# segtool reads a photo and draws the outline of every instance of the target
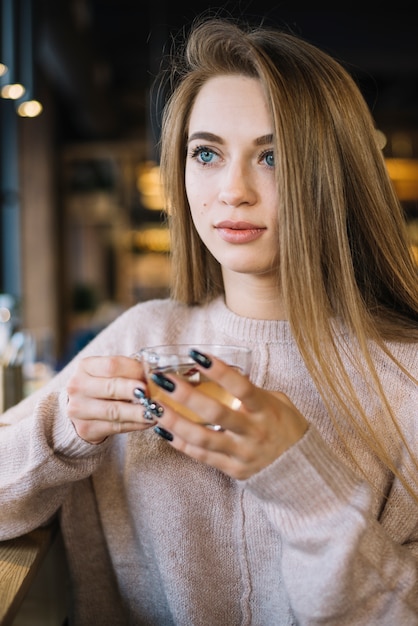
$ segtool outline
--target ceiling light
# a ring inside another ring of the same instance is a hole
[[[32,118],[38,116],[43,110],[42,104],[36,96],[36,76],[34,60],[34,29],[33,0],[20,0],[21,11],[20,24],[20,41],[19,43],[21,76],[26,89],[25,93],[18,97],[20,101],[16,103],[16,110],[19,116]]]
[[[17,52],[16,21],[15,17],[16,5],[12,0],[1,0],[1,15],[2,21],[1,40],[1,61],[3,66],[7,67],[7,71],[0,76],[0,91],[1,97],[9,99],[17,99],[23,96],[25,92],[25,88],[17,77]]]

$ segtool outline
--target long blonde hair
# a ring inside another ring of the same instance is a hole
[[[201,87],[208,79],[221,74],[239,74],[257,78],[263,87],[270,107],[274,127],[276,175],[280,201],[277,249],[279,261],[277,281],[294,335],[304,360],[332,416],[335,405],[356,428],[386,466],[397,476],[396,459],[388,453],[385,438],[394,436],[410,453],[415,474],[418,467],[385,396],[369,350],[371,340],[391,358],[387,341],[418,342],[418,272],[411,253],[403,211],[387,172],[382,153],[378,146],[372,116],[354,80],[341,64],[319,49],[290,33],[235,23],[231,19],[205,18],[196,21],[184,46],[177,47],[170,69],[170,93],[164,110],[161,139],[161,167],[171,231],[172,293],[174,298],[189,305],[205,303],[223,293],[221,267],[202,243],[193,224],[186,195],[184,181],[188,121],[194,101]],[[334,329],[336,319],[353,337],[352,359],[370,381],[388,418],[377,428],[369,422],[341,359],[341,347],[336,344]],[[410,476],[398,476],[418,501],[418,492],[412,472]]]

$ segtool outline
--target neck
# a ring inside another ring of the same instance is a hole
[[[273,320],[287,320],[284,308],[283,302],[278,289],[275,277],[267,276],[257,276],[235,273],[224,272],[223,275],[225,291],[225,302],[229,309],[240,316],[256,319]]]

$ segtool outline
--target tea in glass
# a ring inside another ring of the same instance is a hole
[[[206,395],[217,399],[223,404],[233,409],[238,409],[241,404],[240,400],[234,396],[206,375],[204,371],[197,368],[195,362],[189,355],[190,350],[194,349],[207,355],[216,356],[245,375],[249,375],[251,362],[251,349],[241,346],[234,346],[187,344],[178,344],[147,347],[139,351],[138,356],[144,364],[146,376],[151,398],[156,401],[163,402],[185,417],[195,422],[204,423],[200,416],[188,408],[172,399],[169,394],[163,391],[151,378],[151,374],[160,373],[168,377],[172,374],[182,377]],[[205,424],[209,427],[218,429],[220,428],[210,424]]]

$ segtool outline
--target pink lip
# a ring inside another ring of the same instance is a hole
[[[237,222],[229,221],[224,221],[215,225],[215,228],[223,240],[229,243],[247,243],[258,239],[266,229],[251,223],[242,221]]]

